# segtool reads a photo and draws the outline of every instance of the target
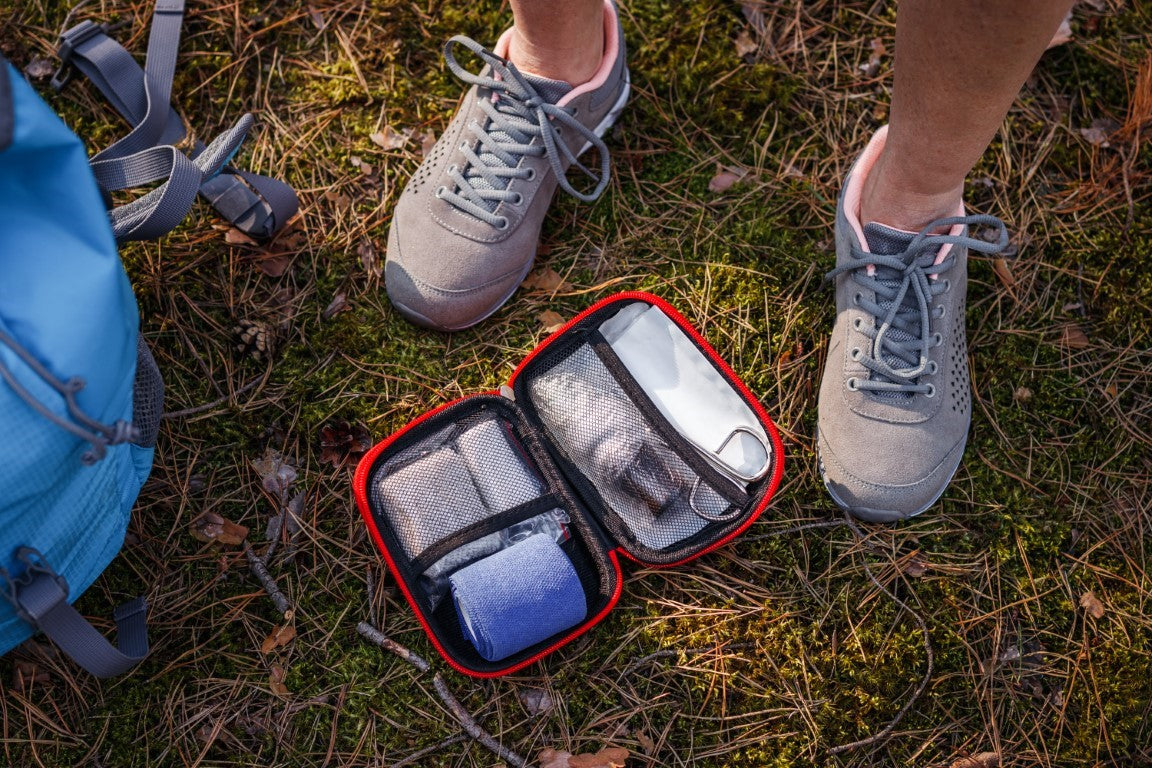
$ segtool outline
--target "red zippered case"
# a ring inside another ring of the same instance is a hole
[[[482,679],[509,674],[536,662],[591,629],[617,604],[622,588],[621,556],[647,567],[677,567],[721,546],[745,531],[768,507],[783,473],[783,448],[778,432],[761,404],[701,335],[665,300],[648,293],[629,292],[607,297],[571,320],[529,353],[502,389],[464,397],[430,411],[373,447],[359,462],[353,481],[357,505],[375,543],[434,646],[454,670]],[[549,510],[561,510],[569,516],[569,537],[561,547],[575,568],[587,601],[586,618],[577,625],[498,662],[487,662],[464,636],[450,596],[434,604],[420,578],[426,567],[457,548]],[[638,302],[659,308],[690,339],[753,412],[770,443],[770,464],[761,478],[741,489],[729,482],[664,417],[598,332],[603,323],[627,306]],[[706,493],[725,506],[723,519],[682,517],[643,519],[626,497],[604,483],[604,468],[591,461],[581,464],[572,434],[586,427],[627,436],[641,433],[676,465],[676,478],[693,477],[690,494]],[[452,459],[440,460],[441,448],[481,425],[491,435],[490,424],[517,450],[515,455],[540,482],[540,494],[509,509],[493,509],[461,516],[463,473],[499,489],[498,467],[489,472],[477,462],[497,452],[486,445],[468,453],[474,466],[463,468]],[[549,386],[561,376],[578,377],[589,392],[610,392],[622,406],[611,412],[583,413],[579,400],[550,397]],[[401,518],[392,513],[398,504],[421,512],[414,529],[411,515]]]

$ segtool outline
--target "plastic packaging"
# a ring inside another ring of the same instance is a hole
[[[434,610],[449,592],[449,578],[453,572],[510,547],[534,535],[546,535],[560,545],[571,537],[568,527],[570,520],[568,514],[562,509],[554,509],[475,540],[458,547],[439,559],[421,575],[420,581]]]
[[[600,332],[632,376],[667,420],[715,466],[743,486],[763,476],[771,467],[770,444],[762,426],[749,406],[684,332],[656,306],[637,303],[626,307],[600,326]]]

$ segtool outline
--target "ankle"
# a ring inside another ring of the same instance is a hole
[[[914,179],[900,178],[900,173],[893,173],[883,153],[863,183],[859,216],[861,226],[874,222],[906,231],[918,232],[935,220],[957,215],[962,206],[963,182],[953,188],[938,190],[928,190],[917,187]]]
[[[588,82],[600,67],[604,54],[604,35],[602,27],[594,37],[585,44],[565,48],[537,46],[522,36],[518,29],[514,28],[510,41],[508,58],[523,72],[551,79],[563,81],[575,86]]]

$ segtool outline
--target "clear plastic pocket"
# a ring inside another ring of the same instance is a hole
[[[572,467],[578,467],[610,510],[621,520],[630,538],[652,551],[673,548],[700,533],[709,523],[738,517],[747,495],[738,483],[709,468],[685,440],[679,440],[666,429],[657,429],[658,414],[644,413],[591,343],[583,343],[545,370],[533,373],[527,387],[534,409],[552,441]]]

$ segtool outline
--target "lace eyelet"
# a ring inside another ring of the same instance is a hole
[[[857,292],[853,297],[853,301],[854,305],[859,305],[863,297],[862,293]]]
[[[440,186],[435,190],[434,195],[435,198],[440,199],[447,190],[446,186]]]
[[[511,205],[516,206],[521,205],[524,201],[523,195],[517,192],[514,198],[510,201],[509,201]]]
[[[449,167],[447,171],[449,175],[456,173],[458,170],[458,166],[454,164]]]
[[[936,314],[937,319],[943,319],[946,314],[946,308],[944,305],[940,305]]]
[[[923,393],[925,397],[930,399],[936,397],[936,389],[935,385],[930,383],[926,386],[928,386],[928,392]]]
[[[943,341],[942,335],[938,331],[933,337],[934,344],[933,345],[934,347],[938,347],[942,345]]]
[[[951,289],[951,283],[949,279],[945,278],[943,283],[944,287],[943,288],[943,292],[946,293]]]
[[[862,330],[862,318],[854,318],[852,324],[853,328],[856,330]]]
[[[846,387],[849,391],[854,392],[858,391],[858,379],[855,377],[851,377],[846,380]]]
[[[939,368],[938,364],[934,361],[929,361],[927,368],[928,375],[934,375],[938,372]]]
[[[860,359],[862,353],[860,348],[853,348],[850,353],[850,358],[855,361]]]
[[[502,231],[508,229],[509,225],[509,220],[505,217],[500,217],[498,220],[499,223],[493,225],[497,229]]]

